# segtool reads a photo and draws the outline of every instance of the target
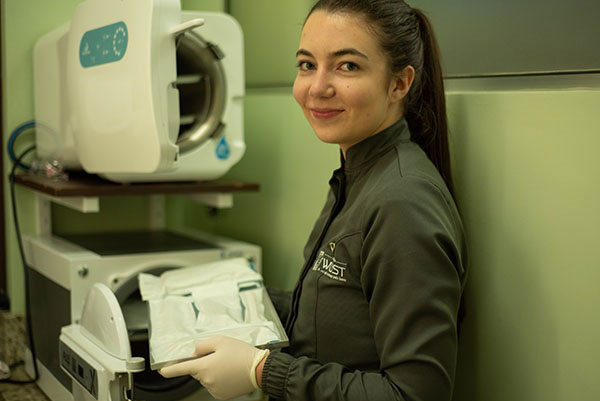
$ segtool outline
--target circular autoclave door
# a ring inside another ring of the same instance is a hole
[[[217,46],[204,40],[201,36],[192,31],[188,31],[177,38],[177,78],[176,85],[179,92],[180,116],[180,127],[177,142],[182,154],[190,151],[200,146],[210,138],[219,135],[224,125],[222,119],[226,101],[226,84],[224,71],[220,60],[225,56]]]

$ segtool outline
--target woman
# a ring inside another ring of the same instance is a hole
[[[273,399],[298,400],[450,400],[456,365],[458,311],[466,275],[466,252],[461,221],[452,194],[443,85],[434,35],[426,17],[400,0],[320,0],[311,11],[304,25],[297,55],[298,71],[293,94],[320,140],[339,145],[342,164],[330,180],[331,189],[322,213],[316,222],[305,249],[305,265],[287,308],[280,308],[290,340],[289,351],[268,353],[233,339],[221,338],[198,343],[196,352],[201,358],[161,370],[166,377],[192,373],[216,398],[231,398],[259,387]]]

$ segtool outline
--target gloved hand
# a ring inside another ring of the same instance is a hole
[[[268,350],[261,350],[242,341],[228,337],[215,337],[210,339],[199,341],[196,345],[195,354],[198,358],[182,362],[160,369],[159,373],[166,378],[170,378],[185,375],[190,375],[200,382],[214,398],[221,400],[231,399],[251,392],[258,388],[255,373],[256,367],[268,353]]]

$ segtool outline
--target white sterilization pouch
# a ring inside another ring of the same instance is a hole
[[[229,336],[249,343],[256,346],[272,348],[286,346],[288,339],[264,287],[261,275],[252,270],[245,259],[238,258],[167,271],[159,277],[143,273],[139,275],[139,286],[142,299],[148,302],[150,327],[149,332],[150,360],[152,369],[160,369],[165,364],[194,357],[195,343],[199,340],[216,336]]]

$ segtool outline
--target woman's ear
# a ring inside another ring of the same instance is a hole
[[[410,89],[414,80],[415,74],[414,68],[410,64],[404,68],[404,69],[394,76],[390,86],[390,97],[393,102],[401,102],[407,96]]]

